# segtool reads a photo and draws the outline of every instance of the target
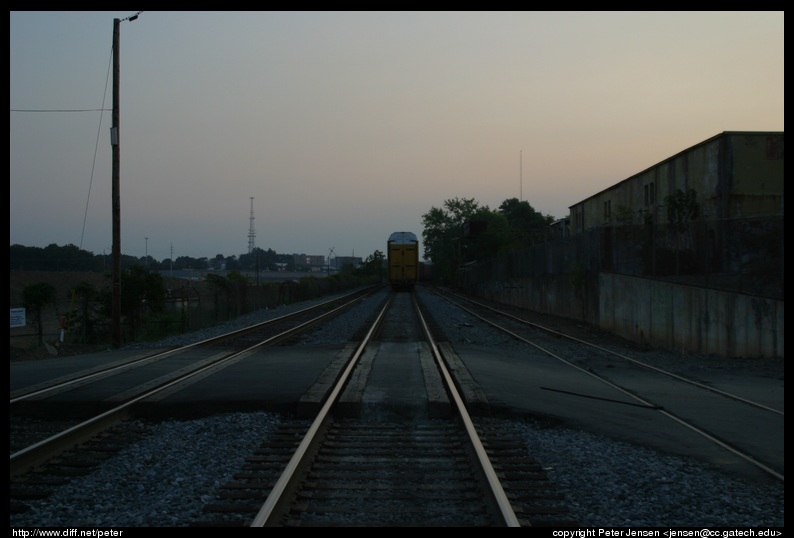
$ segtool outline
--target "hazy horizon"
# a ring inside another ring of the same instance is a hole
[[[256,247],[280,253],[366,257],[384,248],[392,231],[411,231],[421,238],[421,216],[451,198],[471,198],[493,210],[510,197],[524,200],[544,215],[567,217],[568,207],[663,160],[724,131],[784,131],[784,12],[142,12],[136,20],[119,24],[121,250],[125,255],[155,258],[238,256],[248,251],[252,196]],[[10,20],[10,244],[39,247],[73,244],[96,255],[112,248],[111,177],[112,21],[135,15],[135,11],[11,11]]]

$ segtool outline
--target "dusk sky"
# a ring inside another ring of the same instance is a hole
[[[470,198],[494,210],[508,198],[520,198],[546,216],[565,217],[570,206],[722,131],[784,131],[784,12],[143,12],[137,20],[120,23],[120,145],[121,251],[127,255],[157,259],[241,255],[248,251],[252,196],[256,247],[287,253],[368,257],[377,249],[385,254],[387,237],[394,231],[413,231],[421,240],[421,216],[451,198]],[[126,19],[137,12],[11,12],[10,17],[10,244],[41,247],[72,244],[96,254],[110,253],[112,245],[112,155],[111,144],[113,18]]]

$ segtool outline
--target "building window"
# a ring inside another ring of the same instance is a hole
[[[605,220],[609,220],[611,216],[611,200],[609,200],[604,202],[604,218]]]
[[[652,182],[644,186],[644,203],[646,207],[653,205],[655,202],[655,184]]]

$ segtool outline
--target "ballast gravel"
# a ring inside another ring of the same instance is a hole
[[[504,422],[527,445],[527,454],[539,461],[565,498],[572,518],[582,527],[653,527],[663,529],[681,527],[780,528],[784,526],[784,485],[774,480],[754,482],[731,476],[697,462],[581,431],[545,425],[524,419]],[[45,499],[29,501],[30,511],[10,515],[10,527],[183,527],[202,520],[202,507],[215,499],[219,487],[230,480],[246,458],[280,424],[282,417],[271,412],[221,414],[199,419],[146,424],[148,434],[103,463],[87,476],[72,479]],[[443,325],[452,344],[458,343],[511,348],[517,344],[433,294],[422,292],[421,297],[437,321]],[[340,318],[327,322],[298,345],[340,344],[353,337],[352,331],[375,311],[384,296],[369,297]],[[276,317],[309,306],[308,302],[253,313],[223,325],[149,345],[153,347],[195,342],[251,323]]]

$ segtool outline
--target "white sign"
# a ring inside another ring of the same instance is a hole
[[[25,308],[10,308],[10,328],[19,327],[26,327],[26,312]]]

